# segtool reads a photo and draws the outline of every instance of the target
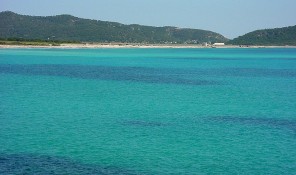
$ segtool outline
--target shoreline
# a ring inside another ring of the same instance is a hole
[[[296,46],[242,46],[234,45],[216,46],[212,46],[192,45],[175,45],[155,44],[60,44],[59,46],[47,45],[49,46],[39,45],[0,45],[0,48],[43,48],[72,49],[80,49],[87,48],[91,49],[108,48],[198,48],[202,49],[207,48],[296,48]]]

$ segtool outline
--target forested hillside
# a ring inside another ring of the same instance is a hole
[[[69,41],[92,42],[113,42],[136,43],[177,43],[181,44],[188,43],[219,42],[226,42],[228,39],[217,33],[209,31],[196,29],[182,29],[174,27],[157,27],[137,25],[126,25],[114,22],[110,22],[97,20],[83,19],[69,15],[47,16],[49,17],[31,16],[21,15],[7,11],[0,13],[0,38],[10,38],[33,39],[48,40]]]
[[[258,30],[251,32],[239,37],[232,40],[228,42],[228,44],[239,45],[276,45],[280,46],[285,45],[296,45],[296,26],[292,26],[290,27],[278,28],[272,29]]]

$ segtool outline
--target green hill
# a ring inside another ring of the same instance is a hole
[[[48,40],[69,41],[92,42],[114,42],[137,43],[191,43],[214,42],[226,42],[228,39],[217,33],[209,31],[196,29],[182,29],[174,27],[157,27],[137,25],[126,25],[114,22],[109,22],[97,20],[83,19],[69,15],[47,16],[49,17],[31,16],[21,15],[8,11],[0,12],[0,38],[10,38],[33,39]]]
[[[285,45],[291,45],[295,46],[296,44],[296,26],[289,26],[291,27],[278,28],[272,29],[258,30],[251,32],[227,42],[227,44],[240,45],[267,45],[265,46],[272,45],[282,46]]]

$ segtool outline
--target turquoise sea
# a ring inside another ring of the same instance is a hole
[[[289,175],[296,174],[296,49],[0,49],[0,174],[147,174],[151,175],[164,174],[283,174]]]

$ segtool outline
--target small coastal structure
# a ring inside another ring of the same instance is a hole
[[[213,46],[225,46],[225,43],[214,43]]]
[[[204,42],[203,41],[202,46],[207,47],[210,45],[206,42]]]

